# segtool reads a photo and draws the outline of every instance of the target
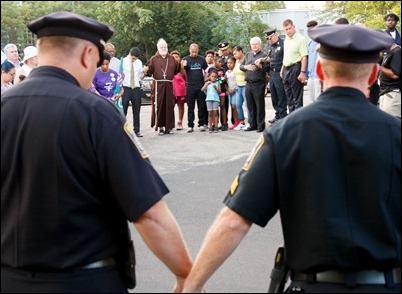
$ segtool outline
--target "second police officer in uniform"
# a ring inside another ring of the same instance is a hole
[[[283,230],[286,262],[291,270],[292,281],[286,292],[347,293],[354,292],[369,293],[400,293],[401,239],[401,121],[379,109],[367,101],[368,87],[377,80],[379,53],[393,43],[392,38],[383,32],[356,26],[323,25],[309,30],[309,36],[320,44],[317,72],[324,85],[324,91],[317,102],[302,108],[276,123],[263,133],[239,174],[234,180],[224,201],[226,205],[218,215],[207,234],[184,286],[184,292],[200,292],[204,284],[237,247],[253,223],[264,227],[279,210]]]
[[[281,75],[281,71],[283,59],[283,54],[284,42],[279,36],[274,28],[270,28],[264,31],[264,35],[270,44],[270,47],[268,53],[268,57],[266,61],[270,63],[269,77],[270,89],[272,104],[275,111],[275,117],[267,122],[272,124],[283,118],[287,116],[287,100],[285,91]]]

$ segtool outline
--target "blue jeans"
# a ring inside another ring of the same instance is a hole
[[[245,94],[245,86],[237,86],[236,97],[236,106],[238,114],[239,119],[240,121],[244,121],[245,117],[244,116],[243,108],[243,104],[246,99]],[[246,107],[248,116],[248,121],[250,121],[252,117],[251,113],[249,112],[248,107]]]

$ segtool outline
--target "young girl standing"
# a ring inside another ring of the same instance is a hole
[[[230,56],[227,61],[227,65],[228,69],[225,74],[226,79],[227,83],[227,92],[226,92],[228,99],[230,107],[231,105],[232,116],[234,120],[234,125],[229,128],[233,129],[238,126],[240,122],[238,112],[237,113],[236,94],[237,88],[236,77],[234,71],[236,60],[233,56]]]
[[[220,99],[219,95],[221,92],[221,87],[218,81],[218,75],[216,71],[212,71],[209,75],[209,80],[205,82],[205,83],[201,90],[206,93],[206,101],[208,114],[209,133],[215,132],[216,134],[218,131],[219,116],[218,112],[220,103]]]

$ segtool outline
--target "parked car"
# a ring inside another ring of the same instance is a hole
[[[142,105],[150,105],[151,103],[151,87],[154,79],[151,77],[144,77],[144,79],[140,81],[141,89],[141,95]]]

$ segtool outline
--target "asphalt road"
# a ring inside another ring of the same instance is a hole
[[[147,105],[141,107],[141,131],[144,136],[140,140],[143,146],[148,153],[154,166],[170,189],[170,193],[166,195],[165,199],[181,227],[192,257],[195,258],[207,231],[219,211],[223,206],[222,202],[235,176],[237,175],[260,134],[255,132],[229,131],[216,133],[200,132],[197,127],[193,133],[187,133],[186,129],[179,131],[175,130],[173,134],[161,136],[150,127],[151,107]],[[253,225],[250,230],[237,249],[209,280],[206,286],[208,293],[256,293],[267,292],[276,249],[283,244],[280,221],[278,214],[263,228]],[[167,268],[148,249],[136,231],[132,229],[136,249],[137,263],[137,286],[132,292],[137,293],[162,293],[171,292],[175,281],[174,277]],[[270,96],[266,96],[266,121],[274,117]],[[127,116],[128,121],[132,123],[131,108]],[[304,102],[309,101],[308,93],[304,92]],[[185,127],[187,120],[186,115],[183,122]]]

